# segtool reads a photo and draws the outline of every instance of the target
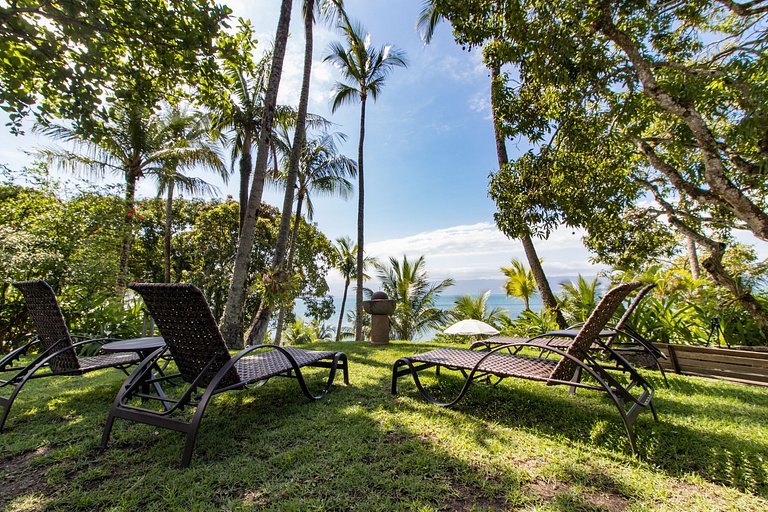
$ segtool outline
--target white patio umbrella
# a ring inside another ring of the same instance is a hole
[[[468,336],[477,335],[492,335],[499,334],[499,331],[487,323],[478,320],[470,319],[462,320],[445,329],[444,333],[449,334],[464,335]]]

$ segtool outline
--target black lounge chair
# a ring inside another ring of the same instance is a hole
[[[422,396],[428,401],[439,406],[450,406],[456,404],[467,392],[472,382],[486,379],[492,376],[502,378],[513,377],[544,382],[548,385],[566,385],[572,388],[583,388],[606,392],[616,406],[624,424],[633,453],[638,453],[633,428],[637,416],[648,407],[656,420],[658,416],[652,403],[654,388],[622,357],[601,340],[599,334],[623,299],[632,291],[640,287],[643,283],[635,282],[620,285],[607,292],[568,348],[564,350],[535,341],[515,342],[499,345],[484,351],[454,348],[442,348],[397,360],[393,367],[391,392],[396,395],[398,377],[410,374]],[[432,367],[461,371],[466,379],[458,395],[450,401],[439,401],[429,394],[419,379],[419,372]],[[594,353],[590,348],[593,344],[599,344],[603,350],[609,351],[629,377],[627,384],[622,384],[595,360]],[[555,357],[550,358],[519,355],[520,350],[530,348]],[[590,377],[586,382],[581,378],[582,374]]]
[[[641,288],[618,321],[614,325],[608,324],[601,331],[599,335],[605,345],[609,346],[622,355],[636,354],[647,355],[647,358],[661,374],[666,387],[670,387],[664,370],[660,363],[660,359],[667,359],[667,356],[644,337],[634,330],[628,323],[630,317],[644,297],[657,286],[654,282]],[[528,340],[543,340],[547,345],[563,350],[568,349],[584,324],[582,322],[570,326],[565,329],[549,331]],[[483,347],[488,348],[523,340],[503,337],[494,337],[488,339],[475,342],[471,348]],[[601,345],[593,344],[591,348],[597,350],[601,350]],[[620,364],[615,364],[614,369],[620,369]]]
[[[75,348],[84,345],[95,343],[103,344],[113,340],[105,338],[83,340],[73,343],[74,336],[70,334],[55,294],[49,285],[43,279],[13,283],[22,293],[25,299],[27,309],[38,335],[33,340],[0,359],[0,377],[9,374],[8,378],[0,379],[0,391],[9,390],[9,394],[0,396],[0,403],[4,408],[0,421],[0,431],[2,431],[16,397],[27,382],[32,379],[55,376],[79,376],[91,371],[107,368],[115,368],[124,370],[140,361],[136,353],[102,354],[86,357],[78,355]],[[38,356],[25,366],[12,366],[32,349],[37,347],[41,350]]]
[[[166,347],[157,350],[138,367],[124,383],[112,405],[103,434],[101,448],[106,448],[115,418],[121,418],[186,433],[186,443],[182,458],[182,468],[189,465],[200,424],[208,403],[214,395],[230,390],[243,389],[250,385],[260,385],[275,376],[295,377],[305,397],[314,400],[322,398],[329,390],[334,380],[337,368],[343,371],[344,382],[348,384],[348,363],[344,352],[314,351],[268,345],[249,346],[235,355],[230,355],[206,300],[198,288],[190,284],[144,284],[134,283],[128,286],[140,294],[166,342]],[[307,387],[300,369],[304,366],[330,368],[329,376],[326,384],[319,395],[313,395]],[[156,394],[147,394],[148,385],[179,379],[186,383],[177,398]],[[157,375],[153,368],[158,368],[158,360],[170,355],[178,368],[178,375]],[[175,414],[186,407],[195,411],[188,422]],[[158,409],[150,409],[146,403],[153,400]]]

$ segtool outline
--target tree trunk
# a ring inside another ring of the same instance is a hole
[[[754,235],[763,240],[768,240],[768,214],[735,184],[729,177],[721,155],[719,144],[700,112],[691,103],[680,101],[665,90],[664,86],[657,82],[651,63],[642,53],[631,37],[617,27],[612,18],[612,2],[603,2],[601,16],[595,23],[595,27],[599,30],[624,52],[643,87],[643,92],[663,111],[681,120],[690,130],[700,152],[704,168],[704,177],[711,191],[720,203],[746,224],[748,228]],[[683,188],[680,184],[683,180],[677,174],[665,174],[671,183],[678,188]]]
[[[700,279],[700,267],[697,252],[696,244],[695,240],[691,237],[687,235],[687,249],[690,268],[691,273],[692,277],[696,280]]]
[[[239,165],[240,182],[239,199],[239,232],[241,232],[244,225],[248,201],[249,187],[252,168],[251,153],[252,137],[250,131],[246,129],[243,138],[243,147],[241,153]]]
[[[763,330],[768,331],[768,318],[763,307],[757,299],[735,279],[728,273],[722,265],[722,260],[726,247],[725,243],[716,243],[711,249],[710,255],[702,261],[702,265],[717,283],[729,290],[746,311],[750,314]]]
[[[301,216],[302,205],[304,196],[302,192],[299,192],[297,202],[297,206],[292,231],[291,240],[291,244],[288,252],[286,268],[287,275],[292,275],[292,268],[296,245],[298,236],[298,232]],[[285,315],[284,308],[281,308],[276,325],[274,343],[277,345],[281,345],[281,338],[284,325]]]
[[[290,276],[290,268],[286,268],[286,255],[293,207],[294,193],[302,151],[304,145],[306,118],[310,85],[313,48],[313,18],[314,4],[313,0],[306,0],[304,8],[305,48],[303,77],[298,108],[294,139],[289,160],[289,167],[286,179],[286,186],[282,211],[274,258],[272,265],[272,275],[277,276],[282,275]],[[253,321],[248,336],[249,344],[256,344],[261,342],[266,331],[266,321],[258,316],[264,313],[270,313],[272,308],[269,297],[262,297],[262,306]],[[279,344],[279,337],[282,332],[276,332],[276,344]],[[257,327],[263,324],[263,328]]]
[[[128,265],[130,253],[133,224],[133,218],[135,214],[135,189],[139,174],[136,164],[130,164],[130,168],[126,171],[126,182],[124,216],[121,239],[121,247],[119,261],[119,271],[116,286],[116,293],[122,296],[125,291],[125,287],[127,283],[128,269]]]
[[[171,283],[171,252],[172,230],[172,212],[174,188],[175,183],[171,180],[168,185],[168,193],[166,202],[165,219],[164,242],[164,283]]]
[[[357,264],[356,287],[356,303],[355,336],[355,341],[363,341],[363,285],[364,243],[364,187],[363,154],[365,131],[366,91],[362,88],[361,95],[361,105],[360,132],[358,150],[358,205],[357,234]]]
[[[269,151],[269,140],[271,136],[277,98],[290,24],[292,0],[282,0],[280,13],[274,45],[272,65],[264,102],[264,112],[258,138],[256,163],[253,176],[253,180],[247,204],[246,214],[240,235],[232,278],[221,326],[222,335],[230,348],[243,348],[243,311],[245,299],[246,285],[255,237],[255,229],[264,186],[265,173]]]
[[[341,309],[340,311],[338,324],[336,332],[336,342],[339,342],[341,337],[341,330],[343,321],[344,311],[346,305],[348,289],[350,283],[350,279],[346,277],[345,283],[341,305]]]
[[[542,267],[541,262],[537,254],[531,238],[527,233],[520,237],[527,259],[546,310],[554,312],[556,321],[559,327],[565,329],[568,325],[560,310],[556,299],[552,291]],[[504,140],[499,132],[498,123],[496,119],[495,100],[495,95],[493,91],[493,85],[499,76],[499,67],[493,63],[490,67],[491,75],[491,93],[492,113],[497,154],[498,161],[500,168],[508,164],[509,160]],[[526,310],[529,310],[527,298],[526,300]]]

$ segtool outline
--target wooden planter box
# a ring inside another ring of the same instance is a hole
[[[656,344],[656,346],[668,356],[668,360],[662,360],[661,363],[665,370],[680,374],[687,375],[701,376],[757,385],[768,386],[768,352],[743,349],[731,349],[716,347],[708,347],[671,344]]]

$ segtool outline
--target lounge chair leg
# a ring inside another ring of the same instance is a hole
[[[38,367],[32,370],[25,375],[16,385],[8,398],[3,400],[5,409],[3,413],[2,418],[0,418],[0,432],[2,432],[6,421],[9,415],[12,406],[18,394],[29,378],[40,368]]]
[[[190,465],[199,426],[199,422],[197,422],[191,430],[187,432],[187,436],[184,450],[181,463],[181,468],[186,468]]]
[[[650,404],[649,402],[649,407],[652,413],[654,420],[658,422],[658,416],[655,407],[652,402]]]
[[[107,447],[108,442],[111,435],[111,431],[114,423],[115,417],[112,413],[110,410],[107,420],[99,448],[104,451]]]
[[[571,380],[572,382],[579,383],[581,379],[581,375],[582,371],[581,367],[577,367]],[[577,387],[572,385],[569,389],[569,394],[571,395],[575,395]]]

